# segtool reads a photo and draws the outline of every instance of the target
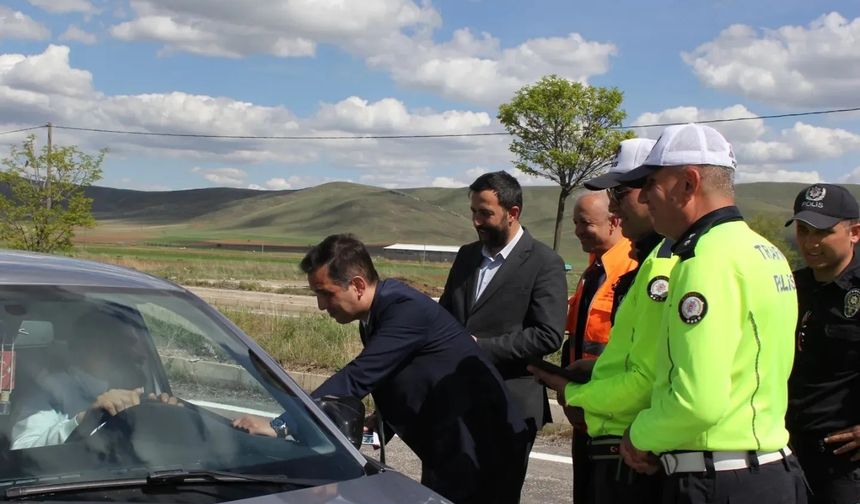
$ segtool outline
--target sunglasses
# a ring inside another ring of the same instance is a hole
[[[607,193],[610,199],[617,203],[621,201],[631,190],[629,187],[617,186],[607,189]]]

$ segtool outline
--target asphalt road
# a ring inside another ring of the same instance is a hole
[[[570,503],[572,499],[572,468],[570,460],[570,448],[569,441],[560,441],[556,442],[538,438],[533,449],[521,500],[521,504],[537,504]],[[416,480],[420,480],[420,461],[399,438],[394,438],[386,447],[386,464]],[[367,456],[379,459],[379,451],[365,445],[361,451]]]

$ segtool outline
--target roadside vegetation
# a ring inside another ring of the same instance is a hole
[[[358,335],[358,326],[354,324],[341,325],[324,314],[312,314],[295,317],[254,313],[248,310],[227,309],[218,307],[220,311],[256,341],[286,369],[292,372],[315,372],[323,374],[333,372],[341,368],[360,352],[361,345]]]

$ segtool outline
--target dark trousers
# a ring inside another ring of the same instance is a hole
[[[573,482],[573,504],[587,504],[591,502],[590,497],[590,482],[592,479],[592,463],[588,456],[588,447],[590,438],[585,431],[574,429],[572,439]]]
[[[586,504],[642,504],[659,503],[663,476],[662,471],[652,476],[637,473],[624,463],[619,453],[619,444],[620,438],[609,439],[603,438],[594,438],[588,452],[591,459],[591,476]]]
[[[860,461],[851,462],[850,458],[853,453],[840,456],[832,454],[833,446],[828,446],[823,443],[822,436],[809,439],[792,439],[792,446],[804,471],[811,493],[809,500],[810,504],[855,504],[860,503]]]
[[[664,478],[662,503],[668,504],[807,504],[806,486],[800,466],[793,454],[786,459],[762,465],[757,468],[749,468],[730,471],[718,471],[711,473],[675,473]]]

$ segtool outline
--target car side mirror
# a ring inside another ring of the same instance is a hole
[[[356,448],[360,448],[362,442],[365,411],[365,407],[361,400],[354,397],[323,396],[323,397],[315,399],[315,402],[337,427],[339,431],[345,435]]]

